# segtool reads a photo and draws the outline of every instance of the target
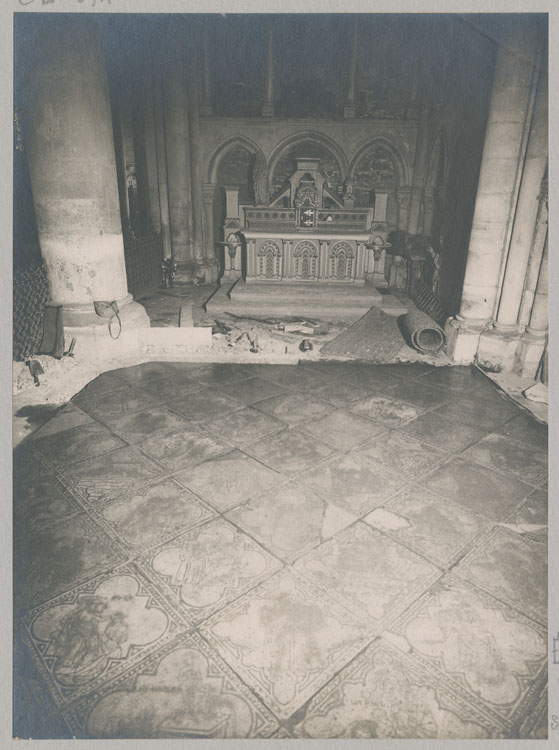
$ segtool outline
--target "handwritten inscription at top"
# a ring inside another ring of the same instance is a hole
[[[89,7],[95,8],[97,4],[102,4],[104,3],[110,5],[112,4],[112,0],[74,0],[72,1],[78,4],[82,4],[87,3]],[[19,4],[22,6],[27,6],[31,5],[35,3],[39,4],[39,0],[19,0]],[[40,0],[40,4],[43,6],[54,5],[58,0]]]

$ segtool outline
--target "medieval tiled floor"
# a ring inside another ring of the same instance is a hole
[[[547,429],[509,400],[477,369],[433,368],[423,364],[373,365],[316,363],[294,367],[150,363],[101,375],[18,449],[15,458],[15,734],[22,737],[153,738],[200,737],[231,738],[511,738],[546,737]]]

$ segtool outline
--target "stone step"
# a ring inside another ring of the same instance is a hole
[[[222,285],[208,301],[206,307],[209,314],[228,313],[239,316],[270,318],[299,317],[336,322],[354,322],[364,315],[372,306],[382,308],[384,300],[391,299],[386,295],[382,295],[374,288],[354,285],[341,287],[334,284],[315,285],[299,284],[247,284],[240,281],[235,284]]]

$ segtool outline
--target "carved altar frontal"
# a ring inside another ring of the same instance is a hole
[[[373,209],[354,207],[353,187],[348,183],[342,196],[330,190],[326,179],[319,169],[319,159],[297,159],[296,168],[285,186],[272,199],[269,206],[244,207],[243,235],[246,242],[246,282],[294,282],[363,284],[365,280],[371,254],[366,246],[370,238],[367,230],[373,219]]]

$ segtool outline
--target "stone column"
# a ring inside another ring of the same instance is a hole
[[[26,143],[37,224],[42,254],[47,268],[52,304],[64,305],[64,319],[67,335],[78,336],[77,356],[93,359],[104,345],[117,347],[122,354],[128,344],[138,347],[137,330],[135,344],[130,337],[133,329],[150,325],[145,310],[132,300],[127,288],[109,93],[102,38],[95,24],[79,16],[68,17],[46,16],[42,19],[41,34],[30,42],[28,61]],[[123,329],[120,342],[112,342],[107,329],[107,319],[95,315],[94,301],[117,301]],[[79,333],[92,336],[93,346],[80,344]]]
[[[205,254],[206,278],[207,282],[213,282],[217,280],[218,270],[218,264],[215,252],[214,221],[214,204],[216,189],[216,184],[212,183],[205,183],[202,188],[203,212],[203,243]]]
[[[242,245],[237,233],[242,229],[242,225],[240,221],[239,196],[239,189],[229,189],[225,188],[226,204],[226,218],[224,226],[224,238],[225,242],[224,259],[224,268],[223,279],[233,280],[240,278],[242,273]]]
[[[358,27],[355,21],[353,32],[349,73],[348,82],[348,90],[346,102],[344,108],[344,119],[351,119],[355,118],[356,112],[356,82],[357,62],[358,40]]]
[[[175,283],[189,283],[197,274],[193,241],[193,225],[189,121],[184,61],[178,57],[165,65],[163,74],[165,83],[164,90],[165,136],[169,203],[170,229],[172,256],[178,267]]]
[[[157,150],[153,90],[149,79],[144,82],[142,98],[142,112],[143,140],[145,163],[145,195],[147,202],[147,214],[153,228],[156,232],[161,232],[161,218],[157,163]]]
[[[204,27],[202,40],[203,46],[203,95],[202,102],[200,106],[200,115],[204,117],[212,115],[211,79],[209,48],[209,32],[206,24]]]
[[[447,325],[447,351],[456,362],[471,363],[476,356],[481,332],[492,322],[497,302],[504,262],[508,248],[532,113],[537,75],[537,65],[541,44],[537,28],[532,22],[513,21],[513,28],[504,35],[497,57],[489,115],[487,125],[463,287],[460,314]]]
[[[546,177],[543,182],[540,196],[538,216],[532,242],[532,248],[526,276],[526,280],[519,315],[519,324],[522,330],[528,325],[533,304],[544,247],[547,241],[548,225],[548,221],[547,194],[548,190]]]
[[[548,258],[548,243],[546,238],[529,325],[521,337],[516,356],[515,370],[523,377],[535,377],[546,343],[548,324],[548,291],[549,281]]]
[[[196,269],[196,275],[203,277],[204,273],[203,233],[202,226],[203,221],[202,180],[202,170],[201,166],[198,88],[196,77],[196,61],[192,61],[191,69],[189,73],[187,90],[188,94],[188,112],[189,146],[191,173],[191,203],[192,225],[192,237],[191,246]]]
[[[168,187],[166,147],[164,107],[164,98],[161,77],[161,73],[157,73],[153,82],[154,118],[156,146],[158,193],[161,233],[164,257],[169,260],[172,256]]]
[[[429,142],[429,133],[428,112],[424,109],[421,114],[419,121],[413,175],[408,214],[408,218],[407,231],[411,234],[418,234],[421,230],[420,222],[423,202],[423,190],[425,182],[428,158]]]
[[[548,147],[548,127],[547,78],[540,83],[537,93],[532,124],[524,166],[511,239],[496,322],[498,328],[516,328],[520,304],[529,258],[533,234],[539,206],[540,189],[547,165]]]
[[[262,109],[262,117],[273,117],[275,113],[274,100],[274,30],[273,19],[269,18],[268,36],[267,59],[267,68],[266,91],[265,100]]]

